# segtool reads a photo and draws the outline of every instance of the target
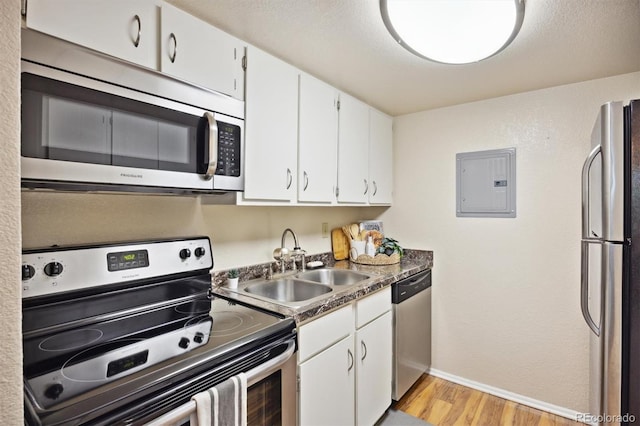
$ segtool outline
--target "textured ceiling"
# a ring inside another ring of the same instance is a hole
[[[168,0],[178,7],[266,51],[394,116],[429,109],[559,85],[632,72],[640,70],[640,0],[526,0],[525,17],[520,33],[511,46],[495,56],[479,63],[464,65],[446,65],[434,63],[418,58],[397,45],[387,32],[380,15],[378,0]]]

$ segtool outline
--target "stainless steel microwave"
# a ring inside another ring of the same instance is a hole
[[[125,62],[28,30],[23,30],[21,73],[22,106],[21,111],[21,163],[23,187],[68,190],[179,193],[211,193],[219,191],[242,191],[244,187],[244,102],[216,92],[174,79],[160,73]]]

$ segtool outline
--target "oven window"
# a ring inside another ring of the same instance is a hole
[[[282,405],[281,396],[282,394],[281,371],[277,371],[261,381],[248,388],[247,393],[247,424],[256,426],[267,425],[282,425]]]
[[[200,117],[126,98],[30,74],[22,73],[22,156],[76,162],[195,173],[197,169],[197,127]]]

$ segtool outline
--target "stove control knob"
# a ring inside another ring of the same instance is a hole
[[[205,255],[206,252],[204,248],[203,247],[199,247],[194,250],[194,252],[195,256],[199,258]]]
[[[47,276],[53,277],[57,276],[61,274],[63,270],[63,266],[61,263],[57,262],[51,262],[47,264],[46,264],[44,268],[44,271]]]
[[[191,256],[191,252],[190,250],[185,248],[185,249],[180,250],[179,255],[180,258],[184,260],[185,260]]]
[[[47,398],[54,400],[58,399],[58,397],[62,394],[64,389],[62,384],[58,383],[55,383],[50,385],[45,389],[44,394]]]
[[[22,281],[27,280],[31,278],[35,275],[35,269],[33,266],[29,265],[22,265]]]
[[[204,334],[200,332],[197,332],[194,336],[193,338],[194,342],[198,343],[199,344],[203,342],[204,340]]]
[[[190,342],[190,341],[188,338],[184,337],[182,337],[179,342],[178,344],[180,348],[185,349],[189,346]]]

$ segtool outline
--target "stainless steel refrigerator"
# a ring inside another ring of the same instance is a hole
[[[640,418],[640,99],[625,105],[621,102],[611,102],[602,106],[592,133],[592,148],[584,164],[582,172],[582,237],[581,306],[583,315],[590,329],[590,402],[589,413],[592,417],[581,420],[601,424],[626,424]]]

